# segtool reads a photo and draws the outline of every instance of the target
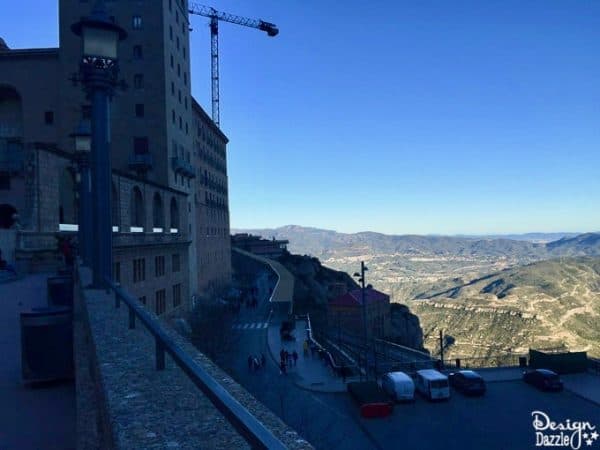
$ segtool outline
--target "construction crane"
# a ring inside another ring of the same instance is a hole
[[[210,18],[211,42],[211,74],[212,96],[212,121],[220,128],[219,109],[219,67],[218,44],[218,21],[224,21],[260,30],[266,32],[268,36],[273,37],[279,33],[277,26],[271,23],[260,20],[251,19],[218,11],[211,7],[190,2],[188,6],[188,11],[190,14],[202,16]]]

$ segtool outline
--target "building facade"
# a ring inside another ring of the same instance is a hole
[[[154,310],[170,310],[190,303],[190,299],[209,287],[225,287],[231,279],[226,138],[191,95],[189,32],[187,2],[183,0],[158,0],[154,1],[105,1],[111,17],[128,32],[128,38],[119,44],[119,75],[129,88],[116,92],[111,104],[111,156],[113,173],[112,204],[115,278]],[[78,173],[71,134],[89,113],[89,105],[81,86],[74,86],[72,81],[82,55],[81,40],[70,31],[71,25],[90,13],[94,2],[78,0],[59,0],[59,48],[11,50],[0,40],[0,227],[15,227],[13,216],[18,213],[18,226],[27,238],[21,242],[32,244],[18,254],[26,259],[24,251],[35,252],[40,259],[42,240],[34,238],[32,233],[72,232],[77,228],[78,202],[77,193]],[[47,211],[37,220],[35,211]],[[44,245],[51,247],[52,239],[48,238]]]
[[[328,324],[331,330],[339,330],[351,334],[361,336],[364,334],[364,325],[362,295],[362,289],[354,289],[331,300],[328,304]],[[391,313],[389,296],[372,288],[365,288],[365,294],[367,333],[368,337],[384,338],[390,335],[391,327]]]

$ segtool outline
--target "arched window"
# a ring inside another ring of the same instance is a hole
[[[15,220],[14,219],[17,213],[17,209],[13,206],[8,204],[0,204],[0,229],[6,229],[11,228],[14,224]]]
[[[23,136],[23,118],[21,97],[17,91],[12,86],[0,85],[0,135],[4,138],[16,138],[21,139]]]
[[[143,197],[140,190],[137,186],[133,188],[132,193],[131,204],[130,208],[131,212],[131,232],[143,232],[145,224],[145,213]]]
[[[163,232],[164,222],[164,218],[163,203],[161,195],[156,191],[153,198],[153,232]]]
[[[118,192],[113,181],[112,185],[111,200],[111,207],[112,221],[113,231],[119,231],[120,220],[119,207],[119,201]]]
[[[172,198],[170,204],[170,224],[171,232],[176,234],[179,230],[179,213],[177,201],[175,198]]]

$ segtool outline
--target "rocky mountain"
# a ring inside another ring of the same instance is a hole
[[[540,348],[556,347],[588,351],[592,356],[600,357],[600,257],[570,257],[543,261],[505,270],[467,282],[433,294],[423,299],[412,300],[408,303],[412,311],[418,315],[426,337],[426,347],[433,351],[438,349],[437,337],[440,327],[451,337],[453,343],[447,351],[451,357],[462,356],[483,356],[510,351],[526,352],[529,347]]]

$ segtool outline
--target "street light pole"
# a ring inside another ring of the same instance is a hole
[[[75,132],[71,134],[75,141],[75,151],[77,158],[79,169],[78,177],[79,187],[79,211],[78,230],[79,252],[85,266],[91,267],[93,237],[92,232],[93,216],[92,205],[91,176],[89,168],[89,157],[91,150],[91,136],[90,123],[88,119],[83,119]]]
[[[366,301],[366,288],[365,273],[368,269],[365,265],[364,261],[361,261],[361,272],[353,274],[355,277],[359,277],[358,280],[361,284],[361,295],[362,307],[363,323],[364,345],[365,376],[368,381],[368,329],[367,324]]]
[[[92,104],[91,129],[92,139],[91,154],[93,221],[92,254],[91,261],[93,276],[93,287],[100,288],[105,285],[105,280],[112,278],[111,170],[110,148],[109,107],[110,100],[118,83],[117,43],[126,37],[127,33],[110,19],[102,0],[99,0],[95,5],[90,16],[84,18],[70,27],[75,34],[82,37],[83,45],[83,55],[77,80],[81,81]]]

